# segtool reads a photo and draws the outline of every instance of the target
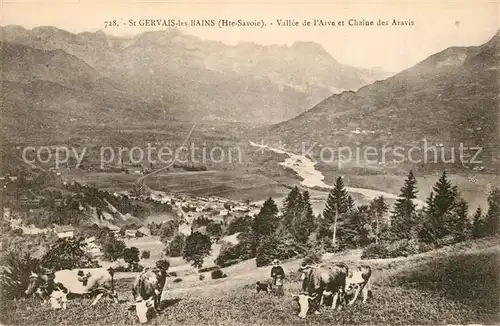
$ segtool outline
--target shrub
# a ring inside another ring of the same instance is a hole
[[[209,272],[219,269],[219,267],[217,266],[210,266],[212,267],[207,267],[199,269],[199,271],[200,273]]]
[[[220,252],[218,256],[215,261],[217,265],[221,266],[225,264],[225,262],[232,260],[239,259],[241,254],[241,245],[237,244],[237,246],[227,242],[223,242]]]
[[[222,270],[218,269],[211,271],[211,275],[212,279],[218,279],[227,277],[227,276]]]
[[[171,257],[179,257],[181,256],[185,246],[185,235],[181,233],[178,233],[168,245],[166,249],[166,254]]]
[[[31,272],[36,270],[39,265],[39,261],[37,259],[33,259],[28,253],[21,255],[15,252],[9,252],[4,256],[2,257],[1,262],[2,268],[0,272],[0,291],[2,300],[7,300],[21,297],[28,286],[29,278]]]
[[[142,251],[141,255],[141,259],[149,259],[150,257],[150,251],[149,251],[143,250],[145,251]]]
[[[406,257],[412,255],[419,254],[419,249],[418,240],[414,239],[402,239],[388,244],[387,247],[388,253],[388,257],[392,258],[399,257]]]
[[[432,244],[428,244],[421,242],[419,242],[419,253],[422,253],[430,251],[436,249],[434,245]]]
[[[223,262],[225,263],[223,263],[218,266],[222,268],[237,264],[238,263],[242,260],[239,259],[232,259],[234,260],[230,260]]]
[[[201,281],[205,279],[205,275],[201,274],[199,276],[199,280]]]
[[[361,257],[361,259],[388,258],[389,254],[387,247],[382,243],[380,243],[376,244],[375,243],[368,245],[363,251]]]
[[[436,242],[436,247],[438,247],[438,248],[451,245],[457,242],[454,236],[450,235],[439,239]]]
[[[163,260],[158,260],[155,264],[156,267],[162,270],[168,271],[166,270],[168,270],[170,266],[170,262],[168,260],[162,259]]]
[[[173,283],[177,283],[182,282],[182,278],[177,278],[173,280]]]

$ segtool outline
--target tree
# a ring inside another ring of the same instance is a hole
[[[259,239],[272,233],[275,232],[278,226],[278,219],[277,217],[278,209],[273,199],[270,196],[264,203],[260,211],[255,218],[253,222],[253,232],[256,238],[256,241],[259,242]]]
[[[102,246],[103,256],[104,259],[110,261],[115,261],[121,258],[123,258],[124,249],[126,248],[124,241],[117,239],[113,236],[107,238]]]
[[[335,249],[336,243],[336,234],[339,217],[348,212],[352,203],[352,199],[345,189],[342,177],[339,176],[333,188],[330,192],[323,213],[323,218],[331,225],[333,233],[332,238],[332,244]]]
[[[85,268],[91,268],[99,266],[97,262],[85,249],[86,245],[82,238],[72,238],[68,239],[58,239],[54,244],[41,259],[41,261],[44,267],[54,270],[54,271],[66,269]]]
[[[433,215],[438,216],[442,216],[448,212],[452,209],[458,194],[457,187],[452,185],[452,183],[448,179],[445,170],[433,188],[433,192],[435,195],[429,208],[429,212]]]
[[[495,235],[499,233],[500,229],[500,188],[494,188],[490,193],[488,197],[488,203],[489,207],[485,218],[485,222],[488,234],[491,235]]]
[[[487,233],[485,220],[482,211],[481,207],[477,207],[475,214],[473,216],[472,228],[471,233],[472,231],[472,237],[476,239],[479,238],[484,237]]]
[[[162,223],[160,228],[158,232],[158,236],[159,236],[161,241],[166,244],[173,236],[177,233],[179,225],[179,222],[174,220],[170,220]]]
[[[186,261],[191,262],[192,266],[198,269],[202,267],[204,258],[206,258],[210,253],[212,244],[210,238],[206,235],[199,232],[192,232],[186,239],[186,244],[183,251],[183,257]]]
[[[140,260],[139,255],[139,251],[137,247],[132,247],[128,248],[125,248],[123,251],[123,257],[125,262],[129,264],[135,264],[139,262]]]
[[[416,222],[416,213],[415,209],[416,205],[412,202],[415,198],[418,191],[416,187],[417,181],[411,169],[403,186],[400,190],[400,194],[394,205],[394,209],[391,216],[391,227],[394,233],[400,238],[408,238],[412,236],[412,231],[414,230]]]
[[[286,228],[291,226],[294,220],[299,215],[302,208],[302,196],[297,186],[295,186],[289,193],[285,199],[284,198],[283,204],[282,215],[283,215],[281,223],[282,227]]]
[[[207,234],[214,240],[212,241],[218,241],[222,236],[223,232],[222,225],[219,223],[212,221],[206,227]]]
[[[312,232],[314,232],[316,227],[316,223],[312,208],[310,201],[310,196],[308,191],[304,191],[302,194],[302,208],[300,208],[300,213],[294,220],[292,226],[292,232],[297,242],[305,244]]]
[[[227,228],[226,235],[231,235],[240,232],[244,232],[248,230],[248,228],[251,228],[253,224],[253,219],[249,216],[244,215],[246,216],[240,216],[233,219],[229,224]]]
[[[31,257],[29,253],[21,254],[15,251],[10,251],[3,254],[0,259],[0,265],[4,267],[0,269],[0,292],[2,300],[17,299],[24,295],[24,291],[28,288],[29,279],[31,272],[37,272],[40,265],[40,261]]]
[[[457,187],[452,185],[447,176],[445,171],[443,173],[436,183],[427,201],[426,215],[426,219],[419,235],[422,240],[427,243],[437,243],[438,240],[447,236],[455,234],[457,231],[457,218],[455,212],[453,212],[459,202]],[[458,212],[459,214],[463,214],[463,212]],[[460,205],[464,208],[462,203]],[[463,217],[457,217],[460,219]]]
[[[451,233],[454,237],[456,241],[463,241],[470,238],[471,229],[471,225],[468,214],[468,203],[461,198],[456,201],[448,219],[450,225]]]
[[[141,255],[141,259],[149,259],[151,254],[150,255],[150,251],[145,250],[143,251],[142,251]]]
[[[373,213],[375,217],[375,242],[378,243],[379,239],[380,232],[382,220],[383,216],[388,212],[389,207],[386,203],[383,196],[379,196],[381,197],[377,197],[371,202],[370,207],[370,209]]]
[[[181,233],[176,234],[173,239],[167,246],[165,251],[167,255],[171,257],[179,257],[181,256],[185,246],[186,236]]]

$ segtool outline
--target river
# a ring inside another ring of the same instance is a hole
[[[279,163],[283,167],[292,169],[294,171],[303,179],[301,183],[304,187],[311,188],[319,187],[321,188],[330,189],[333,187],[324,182],[325,177],[322,172],[316,169],[316,163],[308,157],[285,151],[281,149],[271,147],[267,145],[260,144],[249,141],[251,146],[256,147],[275,152],[275,153],[284,154],[288,156],[284,161]],[[378,190],[363,188],[350,187],[346,186],[345,188],[347,192],[361,194],[366,200],[370,201],[377,197],[382,196],[387,199],[397,199],[399,195]],[[417,208],[421,208],[424,206],[424,202],[415,198],[413,201],[417,206]]]

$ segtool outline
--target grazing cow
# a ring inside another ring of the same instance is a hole
[[[152,269],[148,269],[137,276],[132,286],[132,293],[134,298],[137,316],[138,316],[140,323],[145,323],[149,320],[147,317],[149,309],[152,308],[157,314],[160,309],[160,303],[163,289],[165,285],[167,275],[166,270],[159,268],[154,268]]]
[[[91,305],[95,305],[105,293],[110,296],[118,303],[118,298],[114,288],[114,270],[111,268],[107,269],[103,268],[95,268],[91,269],[84,269],[62,270],[52,273],[44,275],[40,275],[33,273],[30,278],[29,284],[25,294],[29,295],[36,292],[42,298],[48,295],[54,308],[56,302],[63,301],[62,309],[65,309],[67,300],[66,295],[70,294],[75,295],[84,295],[89,294],[93,296],[97,295]]]
[[[270,280],[266,281],[257,281],[256,284],[256,289],[257,293],[261,292],[262,291],[268,293],[270,293],[272,288],[271,289],[271,285],[272,281]]]
[[[301,318],[305,318],[310,307],[314,307],[315,314],[319,314],[319,310],[324,293],[331,293],[333,296],[332,309],[335,309],[338,300],[342,302],[344,295],[344,291],[346,283],[346,278],[348,274],[348,266],[342,263],[338,263],[330,266],[312,266],[308,265],[302,267],[298,270],[304,273],[302,285],[302,293],[294,296],[294,300],[298,302],[300,307],[300,311],[298,315]]]
[[[366,302],[368,298],[372,296],[370,281],[371,275],[372,274],[371,267],[367,265],[363,265],[356,268],[351,268],[348,275],[346,279],[346,297],[353,297],[348,303],[350,305],[354,304],[356,300],[361,293],[363,299],[362,303]]]

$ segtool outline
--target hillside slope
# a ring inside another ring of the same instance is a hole
[[[485,150],[485,160],[495,164],[494,156],[498,157],[500,140],[499,79],[500,34],[497,33],[490,41],[479,47],[452,47],[430,57],[411,68],[385,80],[363,87],[358,92],[345,92],[330,97],[296,118],[271,126],[267,131],[269,139],[280,139],[299,151],[303,142],[310,144],[316,142],[325,146],[335,147],[342,146],[422,145],[421,140],[425,137],[430,144],[457,145],[462,142],[466,146],[483,146]],[[320,150],[316,146],[315,155]]]
[[[362,69],[340,64],[318,44],[307,42],[299,42],[291,46],[263,46],[247,43],[231,46],[218,42],[204,40],[182,33],[175,28],[159,32],[146,32],[136,36],[124,38],[109,36],[102,32],[73,34],[54,27],[39,27],[28,30],[18,26],[9,25],[1,28],[0,33],[5,42],[27,46],[45,51],[61,50],[78,58],[98,71],[101,77],[107,77],[128,92],[142,97],[147,101],[160,101],[167,110],[175,110],[177,117],[191,118],[195,115],[206,118],[219,118],[264,123],[283,121],[299,114],[333,93],[347,89],[355,89],[388,76],[386,72],[374,69]]]

